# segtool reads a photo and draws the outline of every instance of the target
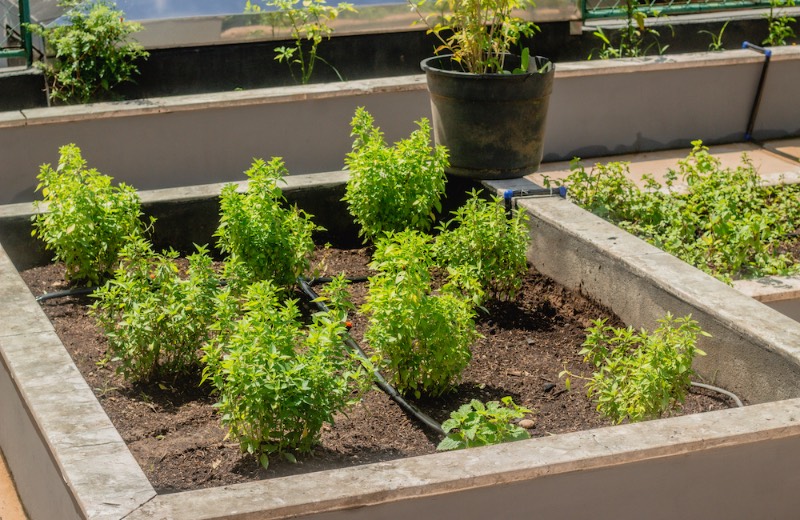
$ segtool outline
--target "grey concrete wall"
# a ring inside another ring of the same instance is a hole
[[[800,502],[796,489],[800,481],[793,455],[800,447],[800,426],[794,423],[800,402],[795,400],[740,409],[616,427],[426,456],[252,484],[160,496],[133,513],[127,520],[173,520],[295,518],[322,520],[399,520],[411,518],[451,520],[586,518],[631,520],[795,518]]]
[[[242,179],[253,157],[283,156],[292,175],[339,170],[351,145],[349,122],[357,106],[367,106],[391,142],[406,136],[415,128],[413,121],[431,114],[423,76],[406,77],[248,91],[0,113],[0,204],[33,200],[39,164],[56,162],[58,147],[71,142],[81,147],[90,165],[141,190]],[[729,51],[665,57],[559,64],[548,119],[544,156],[547,161],[685,146],[698,137],[711,144],[742,140],[764,58],[753,51]],[[775,49],[754,134],[762,139],[800,135],[800,105],[792,98],[800,81],[800,47]]]

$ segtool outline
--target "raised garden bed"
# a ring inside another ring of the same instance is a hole
[[[3,322],[10,324],[0,337],[3,359],[3,394],[19,398],[3,400],[0,440],[31,516],[131,518],[219,518],[232,515],[273,518],[324,513],[324,518],[401,517],[418,508],[442,518],[477,518],[518,513],[517,499],[533,500],[545,515],[561,510],[578,485],[582,491],[579,503],[592,504],[595,512],[634,518],[642,509],[629,507],[631,495],[665,514],[698,514],[719,496],[718,515],[787,514],[795,505],[786,480],[764,486],[768,476],[794,470],[782,452],[800,444],[794,419],[799,403],[789,401],[542,438],[486,448],[438,454],[213,489],[156,496],[121,440],[109,427],[89,388],[82,382],[47,321],[15,273],[8,257],[2,257]],[[627,323],[649,327],[668,310],[679,316],[691,312],[713,336],[702,345],[709,354],[699,366],[702,372],[754,403],[784,399],[800,395],[796,344],[800,334],[799,326],[730,289],[561,200],[551,198],[522,202],[532,216],[533,243],[528,258],[538,270],[608,306]],[[40,262],[25,246],[25,213],[6,208],[1,236],[18,268]],[[170,230],[169,214],[187,217],[187,207],[176,203],[173,193],[148,195],[149,207]],[[290,196],[326,202],[342,185],[328,182],[326,194],[297,188],[309,179],[290,178]],[[208,225],[199,216],[215,216],[202,192],[214,193],[214,188],[194,190],[190,197],[196,230]],[[686,471],[711,480],[702,490],[686,485]],[[326,211],[308,211],[329,216],[328,229],[337,229],[332,205]],[[728,485],[733,479],[741,492],[731,498]],[[652,478],[659,478],[658,491],[653,493]],[[713,482],[724,475],[724,485]],[[684,498],[676,504],[675,492]]]

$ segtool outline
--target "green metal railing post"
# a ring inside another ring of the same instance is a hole
[[[19,0],[20,34],[25,52],[26,52],[26,60],[27,66],[31,66],[33,61],[32,42],[32,36],[28,28],[31,20],[30,15],[30,9],[29,0]]]
[[[0,47],[0,58],[25,58],[28,67],[32,65],[33,57],[32,35],[28,29],[28,25],[30,22],[30,9],[29,0],[19,0],[18,8],[19,20],[19,31],[22,47],[21,49],[8,49],[4,50]]]

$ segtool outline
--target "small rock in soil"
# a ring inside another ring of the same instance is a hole
[[[531,429],[535,427],[535,423],[533,420],[529,419],[523,419],[517,424],[521,427],[527,429]]]

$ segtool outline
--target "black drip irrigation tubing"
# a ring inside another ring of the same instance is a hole
[[[764,55],[764,60],[758,85],[752,105],[747,127],[744,136],[744,141],[751,141],[756,119],[761,102],[765,82],[772,53],[770,49],[755,45],[746,41],[742,45],[742,49],[751,49]]]
[[[444,437],[445,433],[440,424],[412,404],[406,401],[385,379],[377,370],[373,370],[373,375],[376,385],[394,401],[398,406],[435,432]],[[310,281],[298,276],[297,281],[304,293],[324,312],[330,310],[323,302],[319,300],[319,296],[311,287]],[[369,358],[357,343],[348,335],[345,338],[345,345],[352,352],[356,354],[364,360],[368,362]],[[316,281],[321,283],[321,279],[317,278]]]
[[[87,287],[75,288],[43,294],[34,298],[37,302],[41,302],[53,299],[63,298],[73,296],[80,296],[93,293],[98,287]]]

